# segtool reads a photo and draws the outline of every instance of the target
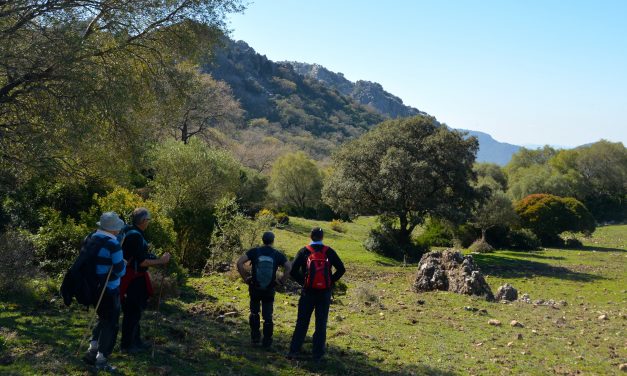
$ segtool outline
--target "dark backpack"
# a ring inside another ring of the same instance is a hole
[[[258,254],[256,262],[255,273],[255,287],[264,290],[272,286],[273,285],[274,267],[274,258],[271,256]]]
[[[101,247],[105,244],[108,239],[104,238],[94,237],[92,232],[83,240],[79,254],[77,258],[65,275],[60,289],[65,305],[69,306],[74,297],[79,304],[87,306],[93,305],[95,306],[102,290],[105,286],[99,279],[96,273],[96,267],[97,255]]]
[[[331,266],[326,254],[329,247],[324,245],[320,251],[316,251],[311,245],[307,245],[305,248],[310,252],[307,259],[304,289],[323,290],[331,288]]]

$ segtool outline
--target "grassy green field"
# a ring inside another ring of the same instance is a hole
[[[289,227],[277,231],[277,247],[292,257],[305,242],[310,228],[317,223],[327,230],[326,242],[337,250],[347,266],[347,293],[335,295],[329,319],[328,338],[328,361],[322,365],[301,361],[288,361],[284,358],[296,316],[297,295],[277,293],[275,304],[275,350],[267,351],[249,346],[247,288],[231,273],[189,279],[178,297],[170,297],[162,304],[160,312],[146,311],[143,332],[157,344],[154,359],[149,353],[134,357],[115,353],[111,361],[127,375],[199,375],[210,374],[295,375],[318,374],[341,375],[531,375],[620,374],[619,365],[627,360],[627,225],[600,227],[591,239],[583,239],[585,248],[576,250],[549,249],[533,252],[514,252],[505,250],[475,256],[493,291],[506,281],[535,300],[566,301],[554,306],[522,303],[500,304],[445,292],[415,294],[409,288],[416,270],[415,265],[404,267],[398,263],[365,251],[362,243],[373,220],[364,218],[346,225],[347,232],[342,234],[331,231],[329,224],[293,218]],[[79,359],[87,344],[78,342],[87,335],[87,325],[93,313],[63,306],[58,298],[40,292],[36,298],[27,294],[3,298],[0,302],[0,374],[91,374]],[[500,319],[502,326],[488,325],[488,319]],[[518,320],[524,327],[511,327],[510,320]],[[485,312],[464,309],[471,306]],[[607,314],[607,320],[598,319]]]

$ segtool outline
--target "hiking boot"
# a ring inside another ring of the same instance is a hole
[[[113,373],[117,371],[117,368],[113,366],[108,363],[107,359],[103,358],[104,359],[97,359],[95,363],[95,367],[97,371],[102,371],[106,372]]]
[[[89,365],[95,365],[96,362],[97,350],[95,351],[88,350],[84,355],[82,358],[83,362],[84,362]]]

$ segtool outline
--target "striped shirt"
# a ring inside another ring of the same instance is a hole
[[[110,268],[112,268],[107,285],[107,290],[115,290],[119,288],[120,283],[120,279],[125,273],[126,269],[121,246],[115,236],[105,231],[98,230],[91,236],[99,238],[102,240],[109,238],[103,244],[97,253],[96,268],[96,272],[101,282],[105,281],[109,272]]]

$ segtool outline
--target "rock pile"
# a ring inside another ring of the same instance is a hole
[[[412,289],[417,292],[422,292],[438,290],[455,292],[460,294],[481,296],[490,301],[494,301],[494,296],[489,286],[473,260],[472,256],[463,256],[460,252],[451,250],[447,250],[440,252],[431,252],[423,255],[418,266],[418,271]]]
[[[497,293],[495,298],[498,302],[503,300],[508,301],[516,301],[518,298],[518,293],[516,289],[511,285],[507,283],[503,285],[497,290]]]

